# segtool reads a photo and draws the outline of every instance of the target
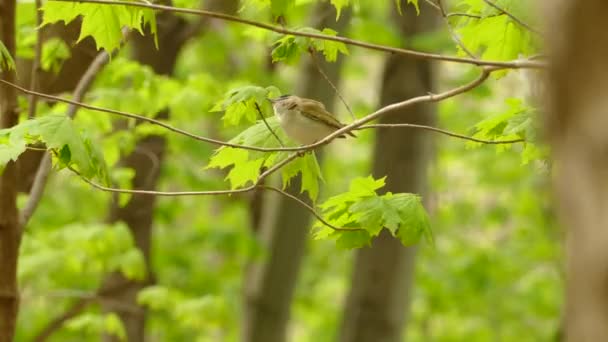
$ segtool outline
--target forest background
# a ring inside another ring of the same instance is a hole
[[[604,266],[602,224],[606,222],[601,152],[605,146],[597,89],[604,89],[606,38],[552,40],[545,17],[536,3],[513,0],[412,0],[382,1],[338,0],[179,0],[159,3],[100,0],[0,1],[0,104],[3,128],[0,132],[0,341],[79,341],[96,339],[138,341],[401,341],[548,341],[568,336],[603,336],[607,314],[601,305]],[[322,101],[347,127],[315,144],[298,148],[282,133],[268,100],[287,93]],[[588,0],[559,20],[564,37],[591,37],[604,3]],[[333,139],[346,130],[356,132],[357,139]],[[564,240],[577,253],[566,259]],[[577,67],[593,70],[584,81]],[[563,227],[577,227],[568,241]],[[579,59],[573,70],[565,61]]]

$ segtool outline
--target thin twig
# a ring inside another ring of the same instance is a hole
[[[446,16],[449,18],[454,16],[458,16],[467,17],[475,19],[482,19],[482,16],[478,15],[471,14],[467,13],[459,12],[451,12],[453,13],[448,13]]]
[[[425,125],[411,124],[375,124],[365,125],[357,128],[357,130],[369,129],[380,128],[414,128],[427,130],[443,134],[449,136],[484,144],[512,144],[516,143],[525,142],[525,139],[502,140],[488,140],[480,139],[456,133],[430,126]]]
[[[54,333],[62,327],[67,321],[83,312],[92,301],[91,299],[80,299],[75,302],[64,312],[60,316],[56,317],[39,332],[31,341],[37,342],[41,342],[45,341]]]
[[[335,226],[328,222],[312,207],[302,200],[295,196],[291,194],[276,187],[264,185],[258,185],[257,188],[270,190],[278,193],[296,202],[305,208],[323,224],[328,227],[334,230],[339,231],[359,231],[364,230],[361,228],[347,228],[339,227]]]
[[[441,10],[440,5],[439,5],[434,2],[430,0],[424,0],[425,2],[434,8],[438,10]]]
[[[473,54],[466,46],[454,30],[450,23],[448,18],[444,7],[441,0],[437,0],[437,5],[438,7],[444,22],[452,38],[461,49],[470,57],[474,59],[478,59],[478,57]]]
[[[509,12],[489,0],[484,0],[485,3],[494,8],[500,12],[506,15],[519,25],[536,34],[540,36],[542,36],[542,32],[541,32],[527,24]]]
[[[344,98],[341,94],[338,89],[331,80],[322,69],[318,60],[315,55],[314,50],[313,51],[312,48],[308,51],[315,66],[318,71],[333,89],[336,94],[342,102],[350,114],[352,119],[356,121],[356,117],[354,114],[352,110]]]
[[[501,61],[487,61],[461,57],[443,55],[380,45],[338,36],[333,36],[305,31],[291,30],[280,27],[217,12],[195,9],[184,8],[139,2],[106,0],[51,0],[54,1],[76,3],[93,3],[107,5],[121,5],[135,7],[146,8],[163,11],[188,14],[211,17],[223,20],[240,23],[283,34],[297,36],[340,42],[348,45],[357,46],[374,50],[426,59],[438,60],[450,62],[470,64],[478,66],[490,66],[506,68],[545,68],[545,63],[525,60]]]
[[[31,341],[40,342],[45,341],[58,330],[62,328],[63,325],[73,317],[77,316],[87,308],[90,304],[94,302],[95,298],[81,298],[76,301],[64,312],[60,316],[56,317],[41,330]],[[96,296],[99,297],[107,297],[114,293],[124,290],[127,284],[124,285],[107,288],[98,289]]]
[[[256,109],[265,125],[267,128],[276,139],[280,145],[281,147],[285,147],[281,140],[278,136],[270,126],[267,122],[257,102],[255,102]]]
[[[42,28],[41,30],[42,21],[41,0],[35,0],[36,22],[36,40],[34,50],[34,55],[32,63],[31,75],[30,84],[30,89],[34,91],[38,90],[38,84],[39,74],[41,70],[42,41]],[[28,100],[28,118],[34,118],[36,114],[37,102],[37,97],[31,94]]]
[[[51,159],[51,155],[47,153],[42,158],[38,167],[29,196],[24,208],[21,213],[20,218],[20,229],[23,231],[29,220],[35,211],[42,197],[52,166]],[[79,103],[90,86],[98,73],[109,60],[109,56],[105,51],[98,54],[96,58],[91,63],[80,79],[74,91],[74,104],[70,105],[65,116],[73,118],[80,107],[75,103]]]

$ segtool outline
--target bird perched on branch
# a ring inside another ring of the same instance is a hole
[[[327,111],[323,103],[310,99],[300,97],[293,95],[284,95],[276,99],[270,99],[275,113],[282,128],[289,138],[300,144],[307,145],[317,142],[346,125],[336,119],[332,114]],[[349,136],[356,137],[352,132],[346,132]],[[339,138],[346,138],[342,134]]]

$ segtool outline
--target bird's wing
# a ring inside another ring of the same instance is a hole
[[[330,113],[326,110],[324,105],[320,102],[314,100],[306,99],[302,99],[300,106],[302,114],[314,120],[321,121],[329,125],[338,129],[345,126],[340,122]]]

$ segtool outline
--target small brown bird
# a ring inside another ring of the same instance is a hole
[[[339,121],[330,113],[326,109],[323,103],[310,99],[300,97],[293,95],[285,95],[275,99],[270,100],[273,105],[274,112],[278,119],[282,128],[286,133],[288,137],[300,144],[309,145],[321,140],[345,125]],[[357,137],[349,131],[347,134],[353,137]],[[346,138],[342,134],[339,138]]]

